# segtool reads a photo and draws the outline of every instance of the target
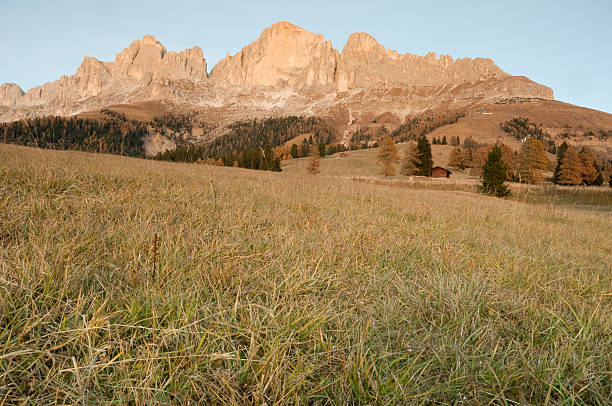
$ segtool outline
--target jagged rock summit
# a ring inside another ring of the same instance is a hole
[[[24,94],[23,90],[15,83],[5,83],[0,86],[0,106],[13,106],[20,102]]]
[[[503,79],[511,77],[487,58],[467,58],[454,60],[450,55],[438,57],[432,53],[422,56],[388,50],[367,33],[352,33],[340,54],[321,34],[314,34],[283,20],[264,30],[259,39],[250,44],[233,56],[228,56],[217,64],[210,77],[217,83],[226,86],[251,86],[288,87],[293,89],[318,88],[343,92],[356,88],[432,86],[445,86],[490,79]],[[541,95],[552,98],[551,89],[542,89]]]
[[[301,89],[307,87],[318,87],[328,89],[333,85],[338,59],[338,53],[322,35],[309,32],[288,22],[279,22],[264,30],[259,39],[244,48],[234,56],[229,56],[219,62],[212,71],[211,78],[217,83],[227,86],[259,86],[290,87],[296,89]]]
[[[266,28],[257,40],[246,46],[239,52],[220,61],[208,75],[203,51],[198,46],[179,52],[170,52],[152,36],[144,36],[119,53],[113,63],[86,56],[75,74],[31,89],[24,93],[16,84],[5,84],[0,87],[0,121],[47,115],[68,115],[112,105],[155,100],[167,101],[198,111],[213,111],[220,121],[245,117],[291,114],[319,114],[339,109],[348,113],[346,119],[365,111],[390,112],[402,119],[408,115],[445,105],[463,106],[504,97],[533,97],[553,99],[552,89],[521,77],[514,77],[502,71],[492,60],[484,58],[454,59],[448,56],[402,54],[387,49],[366,33],[353,33],[340,53],[324,37],[283,21]]]
[[[490,59],[478,58],[474,60],[467,58],[454,60],[449,56],[437,57],[433,52],[423,56],[408,54],[401,54],[393,50],[388,50],[367,33],[353,33],[349,38],[342,52],[338,66],[337,87],[339,91],[346,91],[352,88],[367,88],[381,86],[386,88],[422,86],[445,86],[488,79],[503,79],[510,76],[494,64]]]
[[[94,97],[123,95],[137,88],[147,87],[155,80],[181,80],[200,81],[208,79],[206,61],[200,48],[196,47],[180,52],[167,52],[166,48],[152,36],[145,36],[140,40],[133,41],[130,46],[118,54],[114,62],[104,62],[92,57],[86,56],[74,75],[70,76],[63,76],[58,80],[31,89],[25,93],[15,84],[3,84],[0,93],[0,106],[32,107],[50,105],[62,106],[71,103],[82,101]]]

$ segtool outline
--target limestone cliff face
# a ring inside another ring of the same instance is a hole
[[[180,52],[170,52],[165,55],[158,66],[153,76],[153,79],[185,80],[194,81],[203,81],[208,79],[207,68],[202,49],[197,46]]]
[[[252,86],[287,87],[297,90],[320,87],[344,92],[354,88],[433,86],[445,86],[491,78],[502,79],[510,76],[499,68],[489,59],[478,58],[473,60],[469,58],[453,60],[450,56],[437,57],[433,52],[425,56],[406,54],[402,55],[387,49],[366,33],[355,33],[350,36],[340,55],[322,35],[314,34],[286,22],[280,22],[263,31],[259,39],[244,48],[237,55],[225,57],[213,70],[211,76],[216,83],[226,86]]]
[[[353,115],[375,111],[379,113],[391,112],[399,118],[443,106],[462,107],[512,96],[553,99],[552,90],[523,77],[514,77],[504,72],[489,59],[454,59],[448,56],[400,54],[381,45],[370,35],[363,33],[352,34],[340,54],[322,35],[312,33],[287,22],[280,22],[264,30],[258,39],[233,56],[228,56],[215,66],[209,77],[203,51],[198,47],[171,53],[151,35],[133,42],[116,56],[114,62],[105,62],[86,56],[75,74],[34,88],[25,93],[15,84],[0,85],[0,121],[9,121],[21,118],[48,115],[67,115],[118,104],[155,100],[168,100],[189,109],[214,111],[213,116],[222,122],[254,116],[314,114],[340,116],[339,111],[347,112],[346,121],[353,121]]]
[[[219,84],[225,86],[259,86],[290,87],[294,89],[302,89],[306,87],[314,87],[329,88],[333,85],[338,56],[338,52],[332,48],[331,42],[325,40],[321,34],[314,34],[287,22],[280,22],[264,30],[259,39],[244,48],[237,54],[233,56],[228,56],[217,64],[210,75]]]
[[[0,86],[0,106],[14,106],[20,102],[24,94],[23,90],[17,85],[13,83],[5,83]]]
[[[148,85],[151,81],[155,72],[168,50],[152,36],[146,36],[141,40],[136,40],[127,48],[118,54],[113,65],[111,65],[111,69],[115,78],[121,80],[133,81]]]
[[[181,80],[198,81],[207,80],[206,63],[201,49],[197,47],[180,52],[167,52],[166,48],[152,36],[146,36],[141,40],[137,40],[117,55],[114,62],[103,62],[91,57],[85,57],[76,73],[71,76],[62,76],[59,80],[36,87],[21,95],[11,85],[5,84],[0,91],[0,104],[10,106],[27,106],[50,105],[60,108],[64,105],[100,96],[107,96],[112,100],[132,91],[147,87],[155,80],[167,80],[174,81]]]
[[[438,58],[435,54],[430,53],[425,56],[412,55],[408,53],[403,55],[382,46],[372,37],[365,33],[355,33],[350,36],[342,52],[338,66],[337,89],[342,92],[355,88],[387,87],[440,86],[454,85],[465,82],[473,82],[488,78],[502,79],[510,76],[494,64],[492,60],[479,58],[473,60],[469,58],[453,60],[451,56],[442,56]]]

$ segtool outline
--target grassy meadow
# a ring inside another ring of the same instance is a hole
[[[323,174],[334,176],[372,176],[380,174],[380,166],[376,157],[378,149],[372,148],[360,150],[348,151],[349,158],[340,158],[338,154],[326,157],[321,162],[321,169]],[[432,145],[432,154],[435,165],[447,166],[450,153],[453,147],[449,145]],[[293,174],[299,174],[306,173],[306,158],[300,159],[290,159],[282,162],[283,171]],[[401,156],[407,146],[401,144],[397,146]],[[461,173],[456,173],[455,177],[464,178],[467,176]]]
[[[313,177],[289,170],[279,173],[133,159],[74,152],[46,151],[0,144],[0,404],[219,404],[242,405],[327,404],[604,405],[612,403],[612,208],[604,198],[598,205],[491,198],[460,190],[433,190],[354,181],[345,177],[325,176],[326,157],[321,175]]]

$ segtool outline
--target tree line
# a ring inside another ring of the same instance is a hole
[[[191,145],[185,145],[179,146],[174,150],[157,154],[154,159],[178,162],[196,162],[260,170],[281,171],[280,163],[282,159],[288,158],[289,154],[294,157],[305,157],[310,155],[311,150],[317,149],[324,155],[344,148],[337,145],[331,145],[333,140],[337,137],[336,131],[322,119],[317,117],[288,116],[275,118],[257,119],[236,122],[229,125],[226,132],[209,143],[197,146]],[[309,133],[309,137],[303,139],[299,147],[294,143],[289,151],[285,144],[292,139]]]
[[[317,117],[291,116],[287,117],[269,118],[260,120],[256,119],[236,122],[229,125],[227,131],[206,146],[211,154],[220,156],[237,151],[245,151],[267,146],[273,148],[283,146],[286,142],[303,134],[310,134],[309,145],[316,145],[320,143],[331,144],[337,137],[337,132],[322,119]]]
[[[267,170],[280,172],[281,168],[280,164],[281,160],[279,155],[275,154],[271,147],[248,149],[240,152],[234,151],[220,156],[210,152],[206,145],[192,145],[190,146],[178,146],[173,150],[168,150],[162,153],[156,155],[151,159],[175,162],[190,163],[199,163],[220,166],[238,167],[257,170]]]
[[[530,138],[534,138],[540,141],[548,152],[555,154],[556,152],[556,145],[549,134],[544,131],[541,125],[539,126],[528,119],[528,118],[516,117],[513,119],[500,123],[500,129],[517,139],[523,141],[525,141]]]
[[[579,151],[565,141],[558,147],[556,159],[556,164],[553,177],[553,182],[562,185],[573,185],[600,186],[607,182],[612,187],[612,166],[610,161],[605,160],[601,160],[587,147],[582,147]]]
[[[451,112],[435,116],[428,115],[424,117],[416,117],[407,121],[390,133],[391,137],[397,142],[401,142],[416,141],[424,135],[426,135],[432,132],[436,129],[443,126],[452,124],[457,122],[460,118],[465,117],[465,113]],[[438,143],[437,138],[435,143]],[[439,141],[442,143],[443,139]]]
[[[114,112],[109,114],[103,110],[104,120],[93,120],[74,117],[67,118],[54,116],[23,120],[0,124],[0,138],[2,142],[41,148],[117,154],[135,157],[144,157],[144,137],[148,131],[146,123],[128,119],[122,114]]]

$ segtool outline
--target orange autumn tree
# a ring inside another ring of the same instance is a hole
[[[401,174],[405,176],[409,176],[416,175],[418,171],[418,167],[419,163],[417,155],[417,146],[415,142],[410,142],[408,146],[405,148],[404,153],[401,164]]]
[[[381,173],[386,177],[391,176],[396,176],[397,170],[393,164],[399,162],[400,158],[397,148],[396,144],[390,136],[384,137],[384,139],[378,153],[377,158],[381,165],[382,165],[382,169]]]
[[[455,147],[451,152],[449,157],[448,166],[452,168],[459,169],[463,169],[464,167],[461,150],[457,147]]]
[[[562,160],[561,160],[557,178],[557,183],[563,185],[578,185],[582,183],[582,164],[579,156],[573,147],[569,146],[565,151]]]
[[[517,170],[520,181],[524,183],[539,183],[543,181],[543,176],[542,171],[547,168],[548,160],[542,142],[532,137],[524,142],[518,157]]]
[[[313,175],[317,175],[321,172],[320,170],[321,156],[320,156],[318,148],[312,148],[309,155],[306,168],[309,174]]]
[[[582,166],[582,182],[587,185],[594,185],[599,174],[599,172],[596,167],[597,163],[597,158],[591,150],[591,149],[587,147],[583,147],[580,152],[579,156]]]

